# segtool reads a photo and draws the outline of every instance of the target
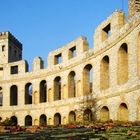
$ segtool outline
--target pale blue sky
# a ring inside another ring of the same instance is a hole
[[[14,35],[15,35],[18,40],[22,42],[23,46],[23,58],[27,60],[31,66],[34,57],[38,56],[42,57],[46,64],[48,52],[54,50],[66,44],[81,35],[87,36],[89,42],[90,48],[93,47],[93,35],[94,31],[97,26],[117,9],[121,9],[123,8],[126,13],[127,11],[127,0],[0,0],[0,20],[0,31],[10,31]],[[122,1],[125,3],[122,5]]]

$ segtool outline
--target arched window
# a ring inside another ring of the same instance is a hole
[[[32,84],[31,83],[27,83],[25,86],[25,104],[32,104]]]
[[[118,79],[117,77],[118,81],[118,84],[123,84],[127,82],[128,78],[128,48],[126,43],[125,43],[123,44],[122,44],[118,52],[118,69],[117,71],[118,75]]]
[[[28,114],[25,118],[25,126],[32,126],[32,117],[29,115]]]
[[[104,56],[101,61],[100,66],[100,89],[104,90],[105,89],[109,88],[109,57],[108,56]]]
[[[120,104],[118,111],[118,120],[121,121],[128,121],[129,114],[128,113],[128,108],[126,104],[125,103],[121,103],[123,104]]]
[[[92,77],[93,79],[92,65],[91,64],[87,64],[84,68],[83,71],[83,87],[84,95],[86,95],[92,93],[93,88],[92,83],[93,83],[92,80],[93,82]]]
[[[140,31],[138,35],[137,46],[137,64],[138,76],[140,76]]]
[[[12,116],[10,119],[12,123],[11,125],[14,126],[16,126],[18,123],[17,117],[16,116]]]
[[[0,87],[0,106],[3,106],[3,96],[2,87]]]
[[[76,97],[76,75],[74,71],[71,71],[68,76],[68,96],[69,98]]]
[[[46,115],[42,114],[40,117],[40,126],[46,126],[47,124],[47,119]]]
[[[17,105],[18,103],[18,89],[16,85],[12,85],[14,86],[11,86],[10,91],[10,106]]]
[[[46,81],[44,80],[40,82],[40,103],[45,102],[46,102],[47,97],[46,94],[47,96],[46,90],[47,92],[46,87],[47,89]]]
[[[69,114],[69,123],[75,123],[76,121],[76,113],[73,111],[72,110]]]
[[[56,77],[54,80],[54,100],[61,100],[61,78],[60,77]]]
[[[61,117],[60,113],[56,113],[54,116],[54,124],[55,126],[60,125],[61,125]]]
[[[5,50],[5,45],[3,45],[2,48],[2,52],[6,51]]]
[[[109,120],[109,110],[107,106],[106,106],[102,107],[102,109],[100,111],[100,121],[105,122]]]
[[[84,121],[92,121],[92,111],[89,109],[88,109],[84,110],[84,112],[83,117]]]

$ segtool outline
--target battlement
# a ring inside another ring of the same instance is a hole
[[[0,39],[9,39],[11,41],[18,47],[22,50],[22,44],[17,40],[19,39],[17,39],[8,31],[6,32],[0,32]]]
[[[0,32],[0,56],[1,60],[0,58],[0,64],[4,64],[6,63],[13,62],[17,61],[22,60],[22,44],[8,31],[6,32]]]
[[[80,36],[80,37],[76,39],[62,47],[49,53],[48,58],[48,65],[49,67],[59,64],[64,63],[62,64],[66,63],[65,64],[69,62],[69,61],[78,57],[79,58],[83,53],[84,52],[88,50],[89,49],[88,44],[87,38],[82,36]]]
[[[105,46],[109,43],[106,42],[110,42],[112,39],[113,41],[116,35],[125,24],[126,22],[126,18],[124,12],[120,10],[116,10],[115,12],[104,21],[96,28],[94,36],[94,50],[95,52],[99,51],[104,48],[109,46]]]

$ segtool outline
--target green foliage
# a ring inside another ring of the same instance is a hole
[[[7,117],[4,121],[0,120],[0,126],[14,126],[15,122],[14,122],[10,119],[8,118]]]

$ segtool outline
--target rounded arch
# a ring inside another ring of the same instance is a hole
[[[76,97],[76,73],[73,71],[71,71],[68,76],[68,97],[71,98]]]
[[[53,119],[51,118],[48,119],[48,124],[51,125],[53,124]]]
[[[25,87],[25,104],[32,104],[32,96],[33,90],[32,92],[33,87],[32,86],[32,82],[31,84],[30,82],[26,84]]]
[[[118,84],[123,84],[127,82],[128,80],[128,45],[125,43],[123,43],[120,47],[118,51],[118,61],[117,68],[118,66],[117,71],[117,80]]]
[[[34,124],[32,125],[39,125],[39,120],[38,119],[34,119]]]
[[[100,89],[103,90],[109,88],[109,56],[107,55],[103,57],[100,64]]]
[[[93,87],[93,70],[91,69],[93,69],[91,64],[87,64],[87,66],[86,64],[83,70],[83,89],[84,95],[86,95],[92,93]]]
[[[60,113],[56,113],[54,116],[54,124],[55,126],[60,125],[61,125],[61,117]]]
[[[110,119],[109,114],[109,108],[107,106],[103,106],[100,111],[100,121],[105,122],[109,120]]]
[[[58,76],[54,79],[54,100],[61,100],[61,78],[62,77]]]
[[[42,80],[40,83],[40,103],[45,102],[46,102],[47,96],[47,89],[46,91],[47,85],[46,80]]]
[[[25,118],[25,126],[32,126],[32,117],[29,115],[28,114]]]
[[[88,108],[84,110],[83,119],[85,121],[92,121],[92,116],[93,118],[92,113],[91,109],[88,109]]]
[[[121,121],[128,121],[129,115],[129,113],[128,108],[126,103],[122,103],[119,105],[118,112],[118,120]]]
[[[69,114],[69,123],[75,123],[76,121],[76,113],[74,111],[70,111]]]
[[[53,101],[52,88],[49,88],[48,91],[48,102],[49,102]]]
[[[12,124],[12,126],[16,126],[18,124],[18,120],[16,116],[12,116],[10,119]]]
[[[18,103],[18,89],[16,85],[12,85],[10,88],[10,104],[11,106],[19,104]]]
[[[47,118],[45,114],[42,114],[40,117],[40,121],[39,122],[40,126],[46,126],[47,124]]]

